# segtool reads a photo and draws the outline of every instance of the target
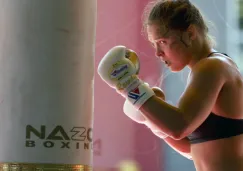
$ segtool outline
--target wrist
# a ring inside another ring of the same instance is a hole
[[[129,102],[133,104],[136,109],[138,109],[150,98],[155,95],[154,91],[148,86],[148,84],[143,83],[145,82],[139,82],[141,83],[131,89],[126,93],[126,97]]]

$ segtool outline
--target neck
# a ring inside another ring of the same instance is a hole
[[[190,61],[188,65],[190,69],[192,69],[194,65],[202,59],[207,58],[210,53],[214,51],[213,50],[210,46],[208,42],[206,41],[205,40],[200,42],[201,41],[197,40],[199,41],[194,43],[199,46],[195,47],[191,47],[192,56]]]

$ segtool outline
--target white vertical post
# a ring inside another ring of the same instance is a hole
[[[11,169],[20,170],[35,170],[40,169],[45,170],[56,170],[63,168],[86,170],[92,163],[92,141],[93,107],[94,61],[95,35],[96,19],[96,0],[0,0],[0,111],[0,170],[7,170]]]

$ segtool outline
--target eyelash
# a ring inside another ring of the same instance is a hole
[[[161,44],[166,44],[166,41],[161,40],[159,41],[155,42]],[[155,43],[151,43],[152,47],[156,48],[155,47]]]
[[[157,42],[161,44],[166,44],[166,42],[162,40],[161,40]]]

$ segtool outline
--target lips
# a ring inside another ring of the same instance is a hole
[[[168,66],[170,66],[171,63],[168,61],[164,60],[164,63]]]
[[[171,64],[169,61],[164,59],[164,57],[160,56],[160,59],[168,66],[172,65]]]

